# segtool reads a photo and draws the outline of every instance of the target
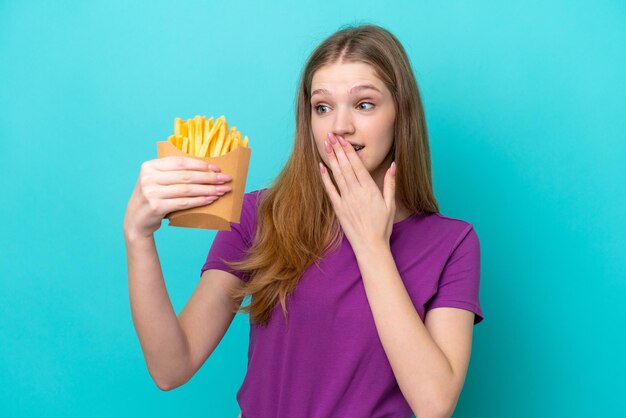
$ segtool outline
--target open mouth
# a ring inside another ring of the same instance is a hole
[[[358,145],[352,145],[355,151],[358,152],[362,150],[363,148],[364,150],[364,146]]]

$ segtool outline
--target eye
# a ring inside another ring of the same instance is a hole
[[[374,106],[374,104],[370,102],[362,102],[358,105],[360,108],[360,106],[365,105],[367,104],[373,106],[369,108],[363,108],[361,107],[361,109],[368,110],[372,109]]]
[[[326,113],[328,112],[324,112],[320,111],[320,108],[325,108],[328,106],[324,105],[316,105],[318,106],[314,106],[315,111],[318,113]]]

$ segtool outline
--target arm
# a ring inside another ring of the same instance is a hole
[[[419,316],[401,279],[388,245],[381,244],[365,247],[356,253],[366,292],[380,339],[400,388],[407,401],[418,418],[439,417],[449,417],[454,410],[464,382],[470,356],[474,314],[466,310],[451,308],[440,308],[429,311],[424,324]]]
[[[232,274],[221,270],[213,269],[204,271],[198,286],[177,318],[167,292],[153,238],[132,239],[127,237],[127,249],[130,299],[133,322],[141,345],[150,375],[161,390],[171,390],[184,384],[193,376],[215,349],[225,334],[233,320],[235,306],[228,296],[231,290],[242,285],[241,280]]]
[[[189,350],[187,339],[179,323],[167,292],[153,236],[148,238],[142,237],[138,238],[126,237],[126,249],[128,268],[128,283],[132,318],[144,355],[149,372],[158,387],[163,390],[168,390],[181,384],[188,379],[190,367]]]
[[[396,267],[389,245],[396,210],[395,193],[395,182],[396,168],[393,162],[385,174],[381,195],[380,185],[375,182],[352,147],[340,136],[328,133],[332,147],[326,140],[325,148],[333,174],[340,190],[336,189],[324,167],[320,164],[322,179],[338,219],[355,253],[364,283],[366,293],[381,342],[402,392],[413,410],[419,418],[436,417],[447,417],[451,415],[462,387],[469,359],[471,340],[473,312],[452,308],[441,308],[427,316],[425,325],[415,309]]]
[[[206,336],[207,331],[198,325],[198,314],[214,313],[210,330],[223,329],[227,317],[219,312],[228,312],[219,295],[203,298],[193,297],[186,315],[181,314],[181,321],[177,318],[166,289],[153,234],[160,227],[163,216],[175,210],[203,205],[215,201],[222,193],[215,186],[231,179],[219,177],[218,168],[211,169],[202,161],[190,158],[168,157],[143,163],[136,186],[129,200],[124,221],[124,232],[128,269],[128,283],[132,317],[150,373],[159,388],[167,390],[186,382],[197,369],[200,357],[193,354],[197,352],[207,353],[207,345],[211,346],[215,339],[203,340],[195,336]],[[198,292],[210,291],[210,287],[200,286]],[[190,348],[190,342],[199,344],[199,349]]]

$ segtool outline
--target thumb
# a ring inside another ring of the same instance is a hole
[[[395,203],[395,197],[396,175],[396,165],[393,161],[390,167],[385,174],[383,192],[383,197],[385,201],[388,208],[391,208]]]

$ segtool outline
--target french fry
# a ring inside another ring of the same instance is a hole
[[[226,151],[227,152],[229,152],[233,150],[237,147],[238,143],[238,131],[236,131],[231,135],[231,139],[232,138]]]
[[[211,156],[212,157],[216,157],[222,155],[222,150],[226,133],[226,131],[227,127],[223,124],[221,124],[219,129],[219,133],[217,138],[215,147],[214,152]]]
[[[208,153],[210,141],[209,133],[210,133],[212,125],[213,125],[213,117],[212,117],[207,120],[206,119],[204,123],[203,134],[203,138],[201,152],[201,157],[208,157]]]
[[[186,122],[181,120],[181,124],[180,129],[181,129],[180,134],[183,138],[186,137],[188,137],[188,128]]]
[[[248,147],[248,140],[247,135],[242,141],[242,134],[237,130],[236,126],[229,127],[223,114],[215,120],[212,116],[208,119],[204,116],[197,115],[192,119],[183,120],[177,117],[174,120],[174,134],[168,137],[168,142],[183,152],[192,156],[204,158],[209,157],[218,157],[232,151],[241,146]]]
[[[196,156],[201,156],[200,153],[202,146],[203,132],[204,122],[203,118],[198,115],[197,114],[194,120],[195,130],[195,144]]]
[[[186,153],[189,153],[189,141],[188,137],[184,137],[183,139],[182,148],[181,150]]]
[[[222,150],[221,155],[225,154],[229,152],[233,142],[235,139],[234,135],[231,135],[229,134],[226,139]]]
[[[208,156],[210,142],[211,138],[209,137],[210,131],[209,127],[212,118],[204,122],[203,137],[202,144],[199,156],[204,158]]]
[[[193,119],[188,119],[187,122],[188,129],[189,147],[189,154],[191,155],[195,155],[196,151],[195,150],[195,124]]]
[[[209,157],[213,156],[215,153],[215,149],[217,142],[217,136],[219,132],[220,127],[223,121],[221,117],[216,120],[216,121],[211,130],[209,134],[209,142],[210,140],[209,149]]]
[[[236,144],[233,148],[233,150],[239,146],[241,146],[243,143],[241,136],[241,132],[237,131],[237,139]]]

